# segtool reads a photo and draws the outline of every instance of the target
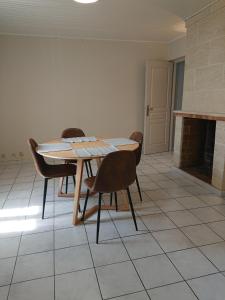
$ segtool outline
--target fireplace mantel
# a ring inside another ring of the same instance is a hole
[[[208,120],[221,121],[225,121],[225,114],[221,114],[207,113],[191,112],[181,111],[174,111],[174,113],[176,116],[180,116],[190,118],[203,119]]]

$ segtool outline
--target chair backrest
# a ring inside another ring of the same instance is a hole
[[[143,134],[140,132],[133,132],[130,137],[130,139],[136,141],[138,144],[139,142],[139,147],[133,152],[135,152],[136,160],[136,164],[137,166],[140,162],[142,152],[143,138]]]
[[[66,129],[62,132],[62,133],[61,137],[64,138],[82,137],[86,136],[85,135],[83,131],[81,129],[77,128],[68,128]]]
[[[133,151],[127,151],[124,150],[120,151],[113,152],[107,155],[103,160],[98,170],[93,188],[97,192],[108,193],[126,189],[130,185],[135,181],[136,175],[136,161],[135,156]]]
[[[45,175],[45,171],[48,166],[45,161],[43,157],[38,152],[37,154],[37,149],[38,145],[36,141],[34,139],[30,138],[28,141],[28,143],[30,147],[31,151],[35,166],[37,171],[41,176],[46,177]]]

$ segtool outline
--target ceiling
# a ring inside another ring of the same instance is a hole
[[[212,2],[212,0],[99,0],[99,2],[92,4],[80,4],[76,3],[72,0],[0,0],[0,33],[6,34],[32,35],[77,38],[104,39],[146,41],[153,41],[168,42],[185,34],[184,18],[194,14],[202,8]]]

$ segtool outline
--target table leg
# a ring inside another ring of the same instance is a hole
[[[59,185],[58,196],[59,196],[63,194],[62,190],[63,186],[64,177],[61,177],[59,180]]]
[[[121,211],[125,211],[129,210],[129,203],[128,199],[127,192],[126,190],[122,190],[118,192],[118,193],[122,199],[120,200],[123,200],[119,202],[118,205],[118,210]]]
[[[96,158],[97,167],[99,168],[101,164],[101,158]]]
[[[77,162],[76,180],[76,183],[74,195],[74,203],[73,220],[73,224],[76,225],[79,223],[79,215],[78,217],[79,211],[79,207],[80,197],[82,181],[83,171],[83,167],[84,161],[80,159]]]

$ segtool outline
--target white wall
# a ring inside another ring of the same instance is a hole
[[[1,142],[0,151],[0,160],[3,153],[6,160],[11,159],[14,152],[18,158],[20,152],[24,153],[25,157],[29,157],[26,141],[30,136],[41,142],[60,136],[62,129],[69,127],[81,127],[87,134],[107,137],[116,136],[127,136],[134,130],[143,130],[144,93],[145,77],[145,60],[156,59],[167,59],[167,46],[163,44],[103,41],[77,40],[46,38],[6,36],[0,36],[0,138]]]
[[[186,36],[172,42],[168,44],[168,60],[174,60],[183,57],[185,57],[186,51]]]

